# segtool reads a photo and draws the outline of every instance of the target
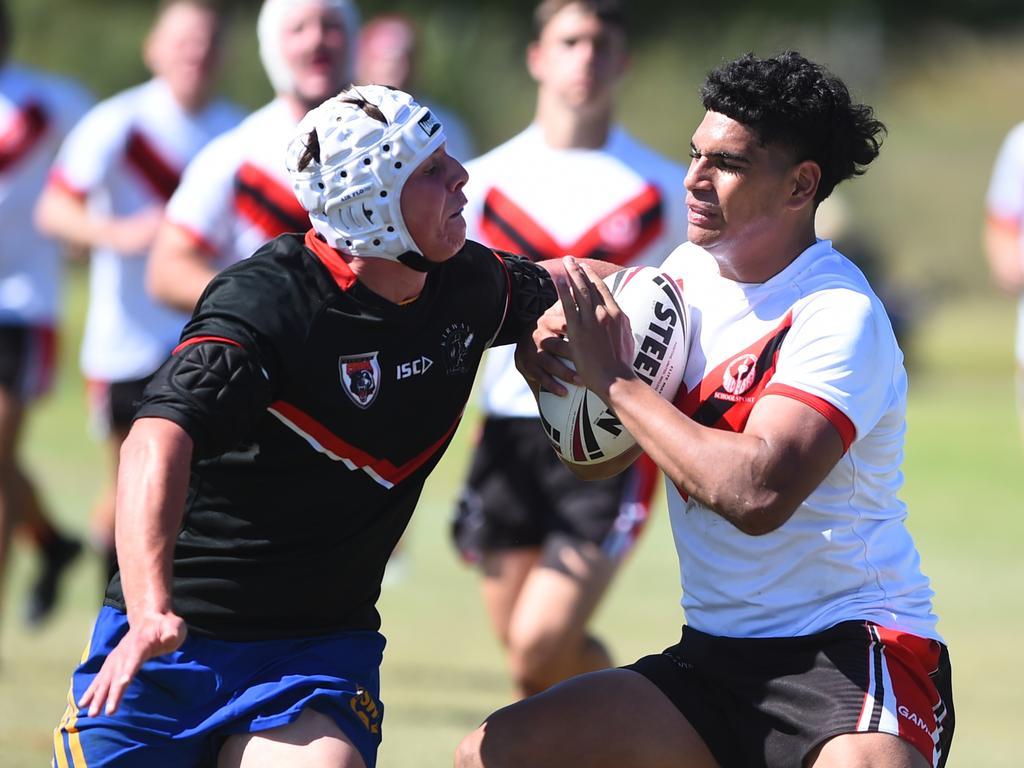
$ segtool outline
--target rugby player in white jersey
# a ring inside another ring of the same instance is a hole
[[[222,268],[243,259],[280,233],[308,230],[309,218],[295,197],[285,169],[284,153],[295,127],[307,112],[351,83],[359,16],[352,0],[264,0],[258,19],[259,52],[276,97],[243,121],[236,129],[210,144],[188,167],[180,186],[170,202],[150,261],[147,287],[156,301],[189,313],[210,280]]]
[[[43,73],[7,60],[12,33],[5,3],[0,3],[0,229],[4,233],[0,259],[0,576],[4,569],[12,530],[27,532],[41,555],[41,567],[31,589],[25,618],[34,625],[47,617],[55,604],[59,577],[81,548],[81,543],[57,530],[18,454],[25,412],[49,388],[54,372],[61,277],[61,256],[59,244],[43,236],[32,224],[32,210],[43,187],[49,167],[63,137],[90,106],[91,98],[82,87],[70,80]]]
[[[470,236],[488,245],[544,260],[571,254],[626,265],[660,263],[685,236],[685,213],[681,191],[684,169],[637,142],[615,120],[616,90],[626,69],[628,55],[623,5],[615,0],[545,0],[534,13],[534,39],[527,51],[528,70],[538,85],[535,121],[516,137],[468,164],[466,217]],[[518,695],[533,694],[571,675],[608,666],[612,660],[603,643],[587,631],[587,623],[646,520],[657,481],[657,468],[645,459],[621,475],[596,483],[583,483],[558,461],[541,429],[535,400],[514,365],[512,348],[490,350],[483,380],[483,407],[486,417],[455,520],[455,542],[466,559],[478,562],[483,575],[482,594],[495,631],[505,650]]]
[[[121,92],[97,105],[76,125],[62,145],[37,209],[38,226],[46,233],[91,250],[88,309],[81,353],[81,366],[88,382],[93,422],[109,446],[112,469],[109,482],[93,509],[91,533],[95,547],[112,561],[114,554],[114,489],[119,451],[146,382],[175,345],[186,316],[155,303],[144,290],[146,262],[164,207],[176,187],[186,164],[210,139],[237,124],[243,114],[236,106],[212,97],[218,66],[223,19],[215,4],[206,0],[167,0],[161,4],[143,46],[143,57],[153,79]]]
[[[706,113],[693,135],[686,184],[689,239],[661,267],[680,281],[692,309],[695,333],[681,388],[673,403],[662,398],[634,374],[630,326],[602,281],[589,268],[565,259],[570,280],[559,288],[563,316],[551,309],[520,360],[535,382],[561,391],[550,373],[585,384],[603,399],[666,475],[672,526],[680,563],[685,623],[680,642],[626,667],[582,675],[494,714],[460,746],[456,768],[487,766],[681,768],[839,768],[942,768],[948,757],[954,722],[949,655],[936,626],[931,591],[899,500],[907,389],[903,358],[882,304],[856,266],[815,235],[815,210],[837,183],[862,173],[878,155],[883,127],[868,106],[854,102],[842,81],[793,51],[763,60],[749,54],[711,71],[700,92]],[[535,347],[574,360],[578,375],[550,360],[538,370]]]
[[[1024,123],[1018,125],[1006,136],[995,163],[988,190],[984,242],[993,281],[1003,291],[1018,300],[1018,315],[1015,350],[1018,410],[1022,438],[1024,438]]]

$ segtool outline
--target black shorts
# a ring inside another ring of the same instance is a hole
[[[128,431],[141,403],[144,390],[152,378],[151,375],[140,379],[112,382],[92,380],[88,382],[91,419],[95,429],[103,436],[112,431]]]
[[[491,418],[486,420],[456,513],[453,530],[456,545],[466,561],[477,561],[483,552],[540,547],[550,535],[558,533],[600,545],[612,559],[620,559],[631,549],[649,515],[650,504],[658,483],[657,467],[644,455],[631,468],[608,480],[584,481],[577,478],[558,459],[536,418]]]
[[[56,333],[51,326],[0,325],[0,387],[26,402],[33,400],[48,392],[52,384],[56,358]]]
[[[950,662],[946,647],[937,641],[889,630],[864,621],[847,621],[818,634],[792,638],[718,638],[684,626],[681,643],[626,667],[646,676],[670,699],[699,733],[722,768],[792,768],[800,765],[807,754],[826,740],[837,735],[860,732],[882,732],[894,734],[915,746],[934,767],[946,763],[954,728]]]

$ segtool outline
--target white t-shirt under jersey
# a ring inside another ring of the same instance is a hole
[[[266,242],[285,232],[306,231],[310,226],[307,214],[295,198],[285,165],[286,149],[294,133],[297,122],[287,102],[282,99],[276,99],[250,115],[237,127],[209,144],[187,168],[181,184],[168,205],[167,219],[187,231],[208,254],[217,268],[222,268],[248,257]]]
[[[860,271],[826,241],[819,241],[764,284],[741,284],[721,277],[712,255],[694,244],[683,244],[667,259],[662,268],[680,281],[693,310],[694,338],[676,407],[702,424],[741,432],[754,404],[764,393],[790,396],[813,407],[833,422],[848,448],[835,468],[783,526],[765,535],[751,537],[668,483],[670,516],[680,564],[686,623],[710,634],[747,637],[794,636],[814,633],[844,620],[869,620],[891,628],[939,640],[928,579],[921,572],[919,556],[905,524],[906,508],[897,495],[901,486],[907,383],[903,360],[885,311]]]
[[[987,195],[987,207],[989,216],[999,221],[1007,223],[1017,229],[1021,246],[1021,258],[1024,259],[1024,123],[1020,123],[1010,132],[1004,141],[996,160]],[[1016,336],[1016,356],[1020,365],[1024,367],[1024,293],[1018,302],[1018,324]]]
[[[91,209],[106,215],[127,216],[168,202],[187,163],[210,139],[238,123],[242,112],[226,102],[214,101],[197,113],[185,112],[162,80],[154,79],[117,94],[95,106],[69,134],[55,163],[52,181],[86,198]],[[145,291],[146,253],[125,255],[108,248],[95,248],[91,255],[89,304],[81,354],[82,368],[88,378],[105,381],[121,381],[141,378],[155,371],[173,347],[187,316],[155,303]]]
[[[470,177],[465,189],[469,202],[465,210],[469,238],[489,246],[537,258],[556,258],[566,254],[616,262],[622,265],[659,264],[687,235],[683,183],[685,169],[638,143],[620,127],[613,127],[605,146],[599,149],[553,149],[546,144],[540,127],[534,124],[507,142],[465,165]],[[485,413],[492,416],[537,417],[536,401],[513,363],[514,348],[510,346],[489,350],[482,381]]]
[[[91,98],[87,91],[72,81],[13,64],[0,66],[0,231],[4,232],[0,245],[0,323],[22,325],[53,325],[59,314],[61,259],[60,244],[41,235],[33,224],[33,211],[60,143],[72,127],[91,106]]]

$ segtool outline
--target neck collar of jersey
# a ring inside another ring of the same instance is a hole
[[[348,291],[357,281],[356,275],[338,251],[330,246],[311,227],[305,235],[305,246],[314,253],[327,269],[341,290]]]

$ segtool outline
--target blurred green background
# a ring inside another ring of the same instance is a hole
[[[637,24],[632,69],[622,88],[621,121],[639,138],[682,162],[701,112],[695,93],[706,70],[749,49],[763,55],[793,47],[830,66],[890,127],[882,155],[866,175],[843,190],[856,234],[873,246],[895,293],[905,297],[914,325],[907,347],[912,365],[905,496],[926,571],[934,582],[942,630],[952,649],[958,725],[949,768],[1009,768],[1021,765],[1015,721],[1024,704],[1024,678],[1014,651],[1022,631],[1024,456],[1015,423],[1012,381],[1013,302],[992,292],[980,244],[984,192],[998,145],[1009,128],[1024,117],[1024,7],[1012,2],[734,2],[710,11],[687,1],[669,4],[633,0]],[[384,593],[381,604],[389,644],[384,667],[385,738],[381,768],[448,766],[458,739],[511,695],[498,649],[487,627],[472,571],[458,564],[447,541],[447,521],[471,448],[476,419],[471,413],[428,488],[409,534],[409,578]],[[528,31],[522,2],[360,3],[364,16],[401,7],[420,21],[423,31],[422,90],[459,113],[472,129],[479,149],[486,149],[518,132],[531,117],[533,90],[521,62]],[[69,672],[80,654],[99,600],[100,565],[91,555],[74,566],[57,617],[40,631],[28,632],[19,621],[26,584],[36,564],[30,548],[16,545],[0,623],[0,767],[15,768],[48,764],[52,729],[63,710]],[[156,3],[137,0],[11,0],[15,60],[78,77],[99,99],[146,78],[137,47]],[[26,456],[62,524],[83,535],[90,502],[106,474],[105,456],[85,431],[85,391],[75,362],[84,308],[84,269],[69,269],[61,370],[55,393],[32,415]],[[596,619],[623,663],[674,642],[680,622],[675,554],[662,508]],[[236,2],[222,91],[250,108],[271,96],[255,52],[255,3]]]

